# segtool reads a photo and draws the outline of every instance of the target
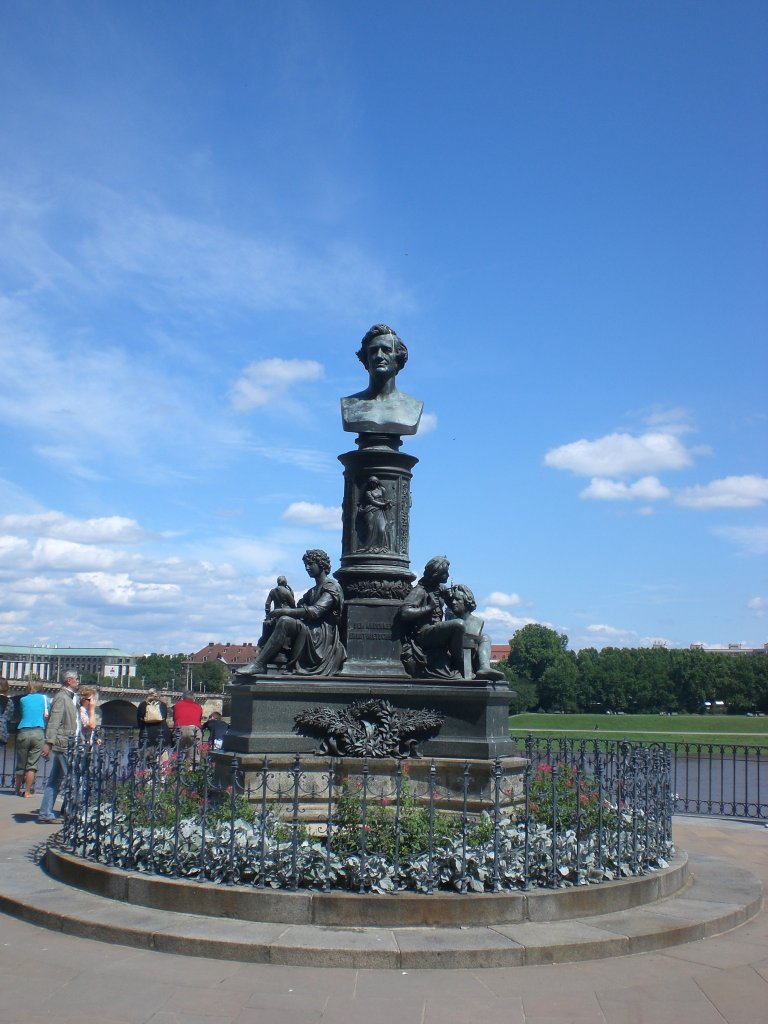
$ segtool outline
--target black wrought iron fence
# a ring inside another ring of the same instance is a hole
[[[6,744],[0,746],[0,788],[12,788],[15,784],[16,762],[15,739],[15,729],[13,729]],[[99,735],[111,743],[121,743],[126,747],[135,742],[135,730],[123,728],[100,730]],[[35,785],[35,793],[40,794],[47,780],[50,765],[50,761],[41,757],[38,763]]]
[[[662,745],[670,753],[672,806],[675,813],[682,813],[768,820],[768,746],[737,744],[676,743]],[[586,772],[591,772],[595,751],[599,751],[609,773],[624,742],[629,750],[642,745],[625,741],[521,736],[513,736],[519,756],[530,756],[536,764],[580,760]],[[8,744],[0,748],[0,787],[9,788],[14,785],[15,759],[14,741],[12,735]],[[125,747],[136,742],[134,730],[115,730],[109,732],[110,742],[121,742]],[[37,793],[41,792],[47,778],[48,762],[41,759],[36,784]]]
[[[672,805],[675,813],[697,814],[745,818],[768,819],[768,748],[755,745],[691,743],[668,743],[660,745],[654,744],[649,749],[666,749],[670,756]],[[536,737],[529,735],[512,737],[518,755],[531,758],[536,762],[551,764],[578,759],[588,773],[599,756],[605,763],[607,772],[630,751],[644,746],[636,742],[562,737]]]
[[[640,874],[664,865],[672,850],[670,764],[667,751],[628,747],[618,759],[559,756],[549,761],[530,760],[512,786],[499,759],[490,768],[484,808],[478,809],[468,763],[462,775],[443,780],[438,763],[432,761],[420,782],[409,778],[409,763],[393,759],[386,774],[374,762],[330,759],[320,774],[298,754],[289,766],[264,759],[246,790],[239,758],[210,757],[205,748],[184,758],[182,752],[105,740],[100,745],[71,749],[60,843],[76,855],[120,868],[223,883],[279,888],[372,892],[417,891],[494,892],[538,886],[553,888]],[[310,795],[314,814],[304,813]]]

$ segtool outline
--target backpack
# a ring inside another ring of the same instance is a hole
[[[145,724],[158,723],[163,721],[161,708],[159,702],[155,701],[147,702],[144,715],[144,720]]]

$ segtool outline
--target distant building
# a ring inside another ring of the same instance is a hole
[[[0,675],[11,681],[34,677],[47,682],[59,682],[66,671],[92,672],[102,676],[104,680],[124,681],[135,678],[137,661],[140,655],[127,653],[114,648],[74,648],[38,645],[9,645],[0,643]]]
[[[226,662],[227,665],[245,665],[256,657],[258,650],[257,645],[247,642],[242,644],[220,643],[210,642],[203,649],[190,656],[187,663],[191,665],[201,664],[217,660]]]
[[[692,643],[689,649],[703,651],[707,653],[716,653],[734,656],[743,655],[768,655],[768,644],[755,648],[747,647],[739,643],[731,643],[726,646],[712,645],[708,645],[701,643]]]
[[[509,644],[492,644],[491,649],[491,661],[494,662],[506,661],[510,653],[511,648]]]

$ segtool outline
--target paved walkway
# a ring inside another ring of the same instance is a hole
[[[752,920],[727,934],[657,952],[575,964],[472,970],[362,970],[247,964],[135,950],[44,930],[6,916],[0,916],[0,1024],[290,1024],[554,1024],[764,1024],[768,1019],[768,911],[763,910]],[[718,856],[750,869],[768,886],[768,830],[761,825],[688,818],[675,820],[675,840],[682,849]],[[23,801],[4,792],[0,796],[0,865],[4,846],[27,837],[31,847],[45,839],[51,829],[37,824],[31,812],[40,800]]]

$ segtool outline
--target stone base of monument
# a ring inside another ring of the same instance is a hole
[[[512,695],[507,686],[479,680],[466,680],[450,684],[428,680],[404,680],[400,677],[303,677],[269,674],[243,684],[231,686],[231,725],[224,742],[225,751],[237,754],[270,754],[311,753],[319,747],[320,739],[295,734],[294,723],[297,715],[318,706],[341,711],[358,702],[374,698],[387,701],[400,710],[435,711],[444,718],[438,735],[419,744],[420,751],[425,759],[437,758],[489,760],[512,757],[515,752],[509,733],[509,706]]]
[[[327,823],[329,816],[329,802],[335,802],[345,786],[360,794],[364,785],[369,800],[395,802],[397,792],[398,763],[393,759],[332,758],[301,753],[299,765],[294,754],[246,754],[236,755],[219,752],[212,755],[216,768],[216,781],[223,789],[231,783],[233,770],[237,772],[238,783],[252,802],[296,812],[303,823]],[[424,758],[402,762],[400,781],[401,786],[407,781],[409,795],[419,804],[428,805],[431,798],[437,810],[478,816],[483,810],[493,815],[497,798],[502,813],[512,813],[513,806],[523,801],[523,775],[527,761],[521,758],[503,758],[498,761],[475,759],[465,761],[446,758]]]

